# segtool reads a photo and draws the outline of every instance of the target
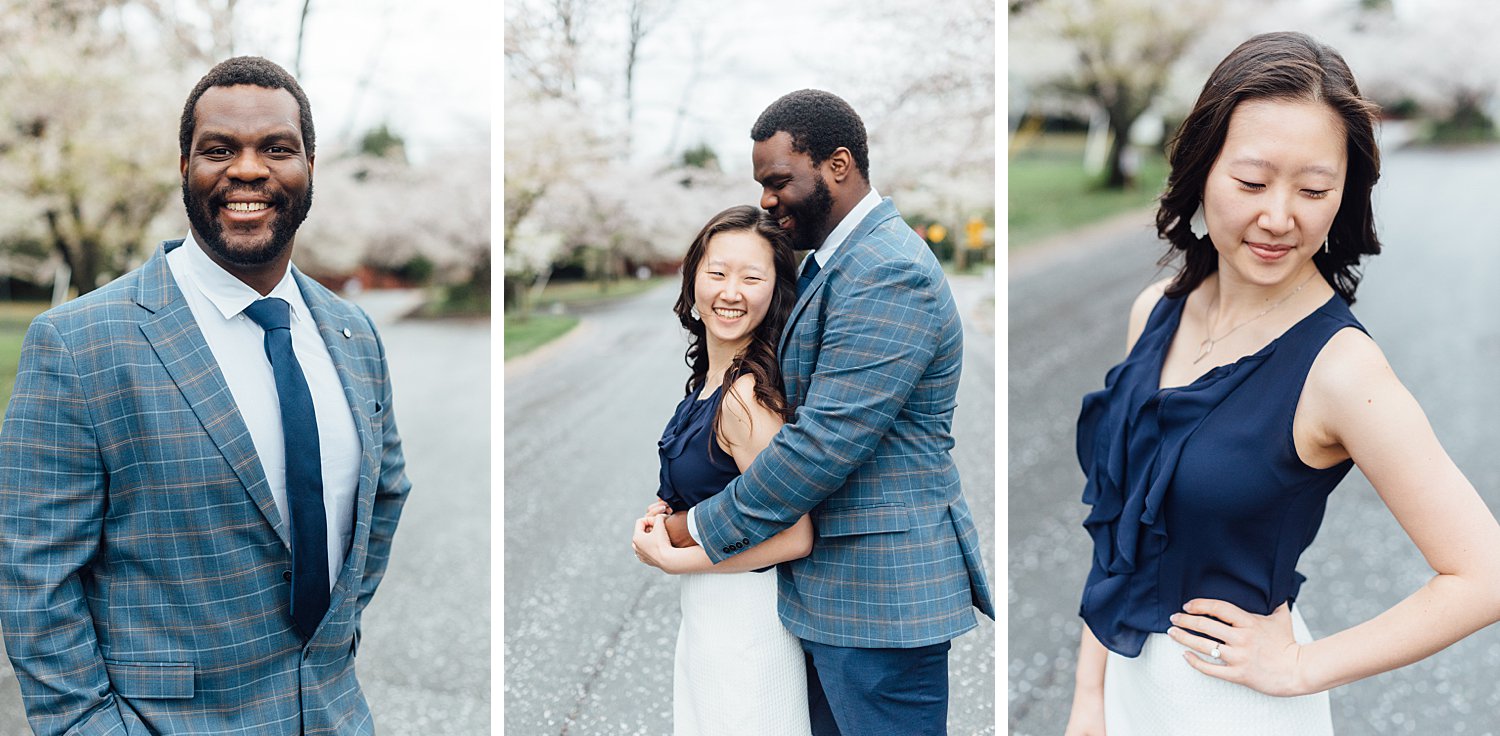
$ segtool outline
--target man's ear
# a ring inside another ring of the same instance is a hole
[[[188,166],[188,155],[180,155],[180,161],[179,168],[181,177],[186,177],[186,174]]]
[[[308,165],[308,173],[310,180],[313,174],[315,161],[315,155],[310,155],[307,157]]]
[[[835,183],[843,183],[854,168],[852,153],[845,147],[839,147],[833,151],[824,162],[829,168],[829,174]]]

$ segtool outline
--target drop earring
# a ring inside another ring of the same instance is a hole
[[[691,318],[695,321],[701,321],[700,312],[696,309],[696,305],[690,308],[690,314]]]
[[[1189,223],[1189,229],[1195,238],[1207,237],[1208,231],[1202,205],[1200,200],[1200,205],[1195,211]]]
[[[1331,253],[1330,242],[1329,238],[1325,238],[1323,245],[1323,250],[1325,254]]]

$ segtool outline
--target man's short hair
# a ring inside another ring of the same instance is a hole
[[[295,78],[280,66],[262,57],[242,56],[228,59],[213,67],[195,86],[188,97],[181,117],[179,139],[182,156],[188,156],[195,129],[195,107],[204,92],[211,87],[225,87],[239,85],[252,85],[270,89],[284,89],[294,97],[299,107],[299,123],[305,153],[310,157],[315,153],[315,133],[308,99]]]
[[[850,105],[836,95],[821,90],[805,89],[787,94],[774,102],[761,114],[752,128],[751,137],[756,142],[764,141],[783,131],[791,135],[793,151],[807,154],[815,165],[822,164],[838,147],[845,147],[850,151],[859,173],[868,181],[868,148],[865,128],[860,118]]]

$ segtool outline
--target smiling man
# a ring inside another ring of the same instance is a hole
[[[391,407],[391,389],[382,345],[369,318],[290,266],[294,237],[312,204],[315,137],[308,101],[295,79],[267,59],[241,56],[219,64],[195,86],[185,105],[180,130],[182,187],[189,237],[164,243],[145,265],[95,292],[38,316],[26,334],[17,381],[0,437],[0,620],[32,728],[38,734],[370,734],[375,730],[353,667],[361,614],[381,579],[409,484]]]

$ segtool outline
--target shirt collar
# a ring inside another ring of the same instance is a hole
[[[866,195],[853,207],[830,233],[822,244],[813,255],[817,258],[820,267],[826,265],[836,249],[854,230],[863,219],[881,203],[881,196],[872,185]]]
[[[258,292],[225,270],[210,258],[189,231],[181,247],[185,251],[186,263],[194,285],[214,306],[226,320],[234,318],[253,302],[263,297]],[[289,303],[293,321],[301,321],[307,313],[306,306],[289,268],[267,296],[281,298]]]

